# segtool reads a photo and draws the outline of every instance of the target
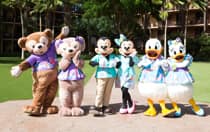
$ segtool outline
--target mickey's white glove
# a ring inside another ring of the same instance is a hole
[[[22,71],[19,66],[15,66],[11,68],[11,72],[10,70],[12,76],[15,77],[19,77],[21,75]]]

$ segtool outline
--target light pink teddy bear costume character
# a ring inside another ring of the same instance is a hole
[[[81,69],[84,65],[84,61],[80,59],[80,55],[81,51],[84,51],[85,47],[85,41],[83,37],[79,36],[77,37],[71,37],[60,40],[57,41],[57,50],[58,54],[61,54],[62,58],[59,63],[59,66],[61,70],[59,73],[58,77],[59,81],[59,98],[61,107],[59,113],[62,116],[79,116],[84,114],[84,110],[80,108],[82,102],[83,96],[84,80],[85,76]]]

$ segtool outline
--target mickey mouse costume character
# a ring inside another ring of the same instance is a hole
[[[187,101],[192,105],[192,109],[195,114],[199,116],[204,116],[205,114],[204,110],[196,104],[195,100],[193,98],[193,87],[192,82],[193,84],[194,80],[191,73],[190,72],[188,67],[190,66],[193,60],[193,58],[190,54],[186,54],[186,50],[183,44],[182,43],[180,38],[176,38],[175,40],[168,40],[169,52],[170,57],[167,59],[168,67],[168,72],[167,72],[165,81],[167,85],[168,93],[168,95],[171,101],[173,106],[176,111],[175,115],[176,117],[180,117],[182,115],[181,108],[179,108],[176,102],[181,101]]]
[[[163,65],[164,59],[162,55],[161,57],[162,47],[160,42],[158,39],[154,38],[155,39],[150,39],[146,42],[145,51],[146,55],[143,56],[138,64],[139,67],[142,67],[142,69],[141,73],[139,77],[139,86],[138,84],[139,91],[142,96],[147,98],[147,101],[149,105],[149,107],[144,113],[144,115],[149,116],[154,116],[158,113],[157,112],[154,106],[153,101],[158,101],[160,105],[161,109],[161,112],[163,116],[168,116],[175,113],[175,110],[173,109],[168,109],[165,105],[165,100],[167,97],[167,89],[164,82],[164,76]]]
[[[126,39],[128,38],[122,34],[120,34],[120,38],[114,40],[117,45],[120,46],[119,51],[120,54],[122,54],[118,56],[119,60],[117,63],[116,68],[118,68],[117,77],[119,80],[122,93],[122,105],[119,111],[121,114],[125,114],[127,113],[132,114],[135,110],[135,103],[131,98],[131,96],[128,90],[134,88],[135,84],[135,71],[133,66],[136,64],[138,64],[139,59],[138,58],[136,55],[137,54],[136,50],[132,41]]]
[[[95,74],[97,86],[96,85],[96,90],[95,107],[90,109],[94,109],[94,116],[103,116],[105,112],[107,114],[112,114],[113,112],[111,108],[109,107],[109,103],[112,89],[114,81],[116,77],[116,72],[115,68],[116,64],[116,55],[111,52],[113,52],[113,48],[111,48],[111,42],[108,38],[104,37],[102,37],[98,39],[97,44],[97,48],[95,48],[95,52],[98,54],[91,59],[89,64],[92,66],[97,66],[96,74]]]

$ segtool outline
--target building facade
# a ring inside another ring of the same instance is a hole
[[[208,2],[208,6],[206,10],[204,12],[200,9],[190,6],[188,11],[187,22],[187,36],[188,38],[192,38],[198,36],[203,32],[208,33],[210,33],[210,2]],[[186,16],[186,12],[180,7],[174,7],[173,9],[169,10],[168,9],[167,28],[167,35],[171,35],[172,34],[176,35],[183,36],[185,25]],[[165,23],[163,22],[159,22],[155,19],[152,17],[150,17],[150,23],[148,28],[150,29],[150,37],[157,37],[162,40],[163,40],[164,36],[164,29]]]
[[[21,50],[18,46],[17,42],[18,40],[22,35],[21,23],[20,18],[20,13],[18,9],[8,8],[9,7],[4,7],[0,9],[0,56],[16,56],[21,54]],[[37,31],[42,31],[46,28],[48,28],[53,29],[53,33],[55,34],[59,33],[63,25],[68,25],[71,18],[70,17],[72,12],[70,8],[66,8],[60,7],[54,12],[50,12],[46,17],[46,14],[32,14],[30,13],[31,9],[29,9],[26,11],[24,11],[24,31],[24,35]]]
[[[17,9],[12,9],[8,8],[0,8],[0,56],[15,56],[21,54],[21,49],[17,46],[17,41],[22,35],[21,31],[20,14]],[[63,7],[57,9],[54,13],[49,16],[44,15],[46,14],[41,15],[42,21],[41,20],[42,25],[40,28],[40,15],[36,14],[30,15],[30,10],[24,14],[26,19],[25,24],[27,27],[25,31],[25,35],[35,31],[43,30],[46,28],[51,28],[53,23],[54,34],[59,33],[61,28],[64,24],[67,25],[72,23],[71,19],[78,19],[74,16],[82,15],[77,13],[78,8],[69,8]],[[192,38],[198,36],[203,32],[210,33],[210,2],[208,2],[208,6],[205,12],[203,12],[199,9],[191,7],[189,8],[187,22],[187,37]],[[167,34],[168,36],[173,34],[179,36],[183,36],[185,24],[185,18],[186,14],[181,7],[176,7],[168,11],[167,26]],[[148,28],[150,32],[150,37],[156,37],[163,41],[164,35],[164,28],[165,24],[161,21],[157,21],[154,17],[150,17],[149,24]],[[143,40],[137,44],[137,48],[142,49],[143,52],[144,46]]]

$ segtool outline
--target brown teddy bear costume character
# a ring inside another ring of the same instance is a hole
[[[31,67],[33,68],[32,79],[33,77],[32,91],[33,97],[32,104],[24,107],[24,112],[29,114],[30,115],[52,114],[54,114],[58,112],[58,110],[57,106],[53,106],[51,105],[56,95],[57,90],[58,86],[57,73],[57,65],[56,54],[55,41],[53,41],[52,32],[50,29],[47,29],[42,32],[35,32],[30,34],[26,37],[21,37],[18,41],[18,45],[23,49],[27,51],[32,54],[28,57],[28,58],[19,64],[19,65],[12,67],[11,71],[11,75],[15,77],[18,77],[24,71],[30,68]],[[63,27],[61,33],[55,39],[59,39],[63,38],[68,35],[69,31],[69,27]]]
[[[59,98],[61,107],[59,113],[62,116],[79,116],[84,114],[84,110],[80,108],[82,101],[83,97],[84,81],[85,76],[81,69],[82,69],[84,65],[84,60],[80,59],[80,55],[81,51],[84,51],[85,47],[85,41],[83,37],[79,36],[75,37],[71,37],[60,40],[57,40],[56,43],[58,54],[61,54],[62,58],[60,62],[59,61],[59,66],[61,70],[58,76],[59,82]]]

